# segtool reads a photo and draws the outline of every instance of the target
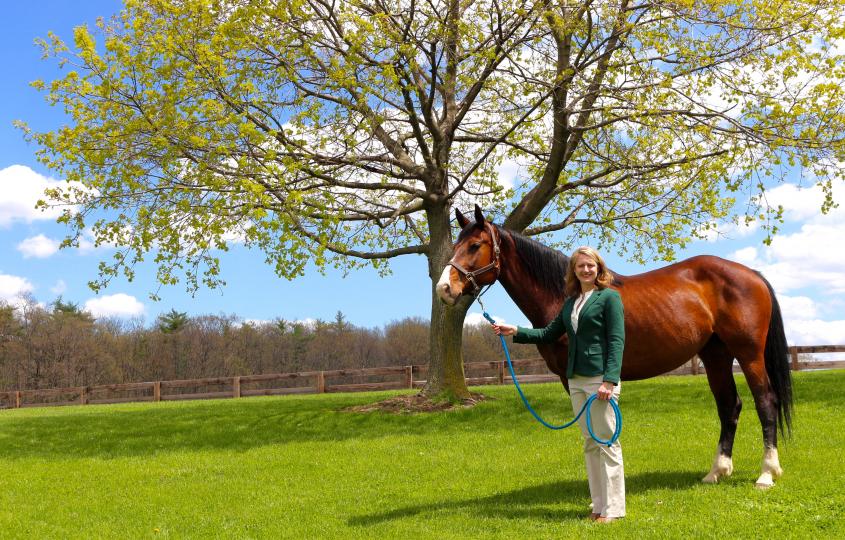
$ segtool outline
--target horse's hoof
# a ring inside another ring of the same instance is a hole
[[[757,480],[755,484],[755,488],[763,490],[768,489],[774,486],[774,480],[773,475],[769,472],[764,472]]]
[[[725,466],[715,467],[702,479],[702,483],[709,484],[718,484],[720,479],[730,477],[733,471],[732,463]]]
[[[717,453],[717,455],[710,470],[706,476],[702,479],[702,483],[709,484],[717,484],[721,478],[726,478],[732,475],[733,469],[732,458],[728,456]]]

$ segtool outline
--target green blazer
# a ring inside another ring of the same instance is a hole
[[[596,289],[587,300],[578,316],[578,332],[574,331],[571,322],[571,316],[577,296],[566,300],[558,316],[545,327],[536,329],[519,327],[513,339],[514,343],[552,343],[558,340],[565,332],[568,336],[568,361],[566,377],[570,378],[575,374],[583,376],[603,376],[603,381],[619,384],[625,338],[623,305],[619,293],[612,289]]]

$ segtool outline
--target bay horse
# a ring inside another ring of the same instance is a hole
[[[663,374],[679,367],[696,355],[703,361],[709,385],[715,399],[721,427],[715,460],[702,482],[715,483],[733,473],[732,449],[742,403],[738,395],[732,369],[736,358],[750,388],[762,427],[764,448],[761,474],[756,482],[757,487],[769,488],[782,473],[777,450],[777,430],[791,432],[792,386],[787,346],[780,309],[772,287],[761,274],[743,265],[713,256],[697,256],[656,270],[629,276],[615,274],[611,287],[620,292],[625,312],[625,342],[621,380],[640,380]],[[528,238],[487,221],[477,205],[473,223],[456,210],[456,217],[461,229],[450,261],[444,269],[435,290],[443,302],[453,305],[461,295],[477,293],[480,287],[498,281],[534,327],[544,327],[558,314],[564,302],[564,279],[569,258],[559,252]],[[538,349],[551,371],[560,377],[566,390],[567,345],[565,336],[553,344],[538,345]]]

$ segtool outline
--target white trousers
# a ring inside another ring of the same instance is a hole
[[[626,512],[625,507],[625,489],[622,450],[618,440],[610,446],[600,445],[591,437],[587,428],[586,413],[579,418],[579,424],[584,440],[584,450],[590,493],[593,506],[592,512],[605,517],[624,517]],[[591,420],[593,431],[599,438],[607,440],[612,437],[616,425],[614,411],[608,402],[597,399],[591,405]],[[569,380],[570,396],[574,413],[578,412],[589,397],[597,392],[602,382],[602,376],[590,377],[576,376]],[[618,400],[621,389],[621,382],[614,387],[613,397]]]

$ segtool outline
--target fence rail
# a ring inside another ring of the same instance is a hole
[[[347,392],[422,388],[425,384],[428,367],[424,365],[400,366],[268,374],[161,381],[0,392],[0,408],[16,408],[40,406],[81,405],[134,402],[232,398],[255,396]],[[513,383],[503,360],[464,363],[467,384],[474,386]],[[819,361],[802,361],[799,354],[833,353],[845,352],[845,345],[790,346],[791,369],[796,370],[845,368],[845,360]],[[514,368],[521,383],[552,382],[560,379],[548,372],[544,361],[540,358],[513,360]],[[705,372],[696,357],[668,375],[691,374],[695,375]],[[735,364],[734,371],[740,371],[739,366]],[[370,380],[374,377],[388,380]]]

